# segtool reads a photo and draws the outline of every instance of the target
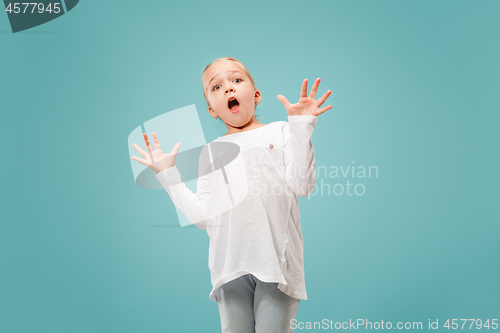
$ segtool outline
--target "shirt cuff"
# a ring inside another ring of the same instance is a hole
[[[291,123],[309,123],[313,125],[315,125],[318,120],[318,116],[310,115],[289,115],[288,118],[288,122]]]
[[[181,183],[181,176],[179,171],[175,165],[172,167],[167,168],[160,172],[155,175],[157,179],[161,182],[166,182],[171,186]]]

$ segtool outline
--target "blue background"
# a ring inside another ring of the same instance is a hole
[[[66,15],[38,27],[12,35],[6,13],[0,15],[0,105],[2,124],[0,271],[0,332],[220,332],[218,305],[207,298],[211,288],[208,266],[208,235],[195,227],[179,228],[175,208],[165,191],[141,189],[134,183],[127,146],[128,134],[142,123],[163,113],[195,103],[208,142],[226,133],[225,125],[209,116],[202,93],[201,74],[206,65],[219,56],[233,56],[247,65],[264,97],[257,111],[263,124],[287,119],[286,111],[276,96],[283,93],[293,104],[298,100],[302,79],[322,77],[319,95],[331,88],[333,109],[320,116],[313,135],[317,166],[378,166],[378,178],[324,178],[323,183],[363,183],[367,191],[361,196],[325,194],[300,199],[308,301],[302,301],[296,318],[300,321],[347,321],[361,318],[376,322],[421,321],[426,329],[429,318],[442,326],[447,318],[500,318],[500,254],[499,173],[500,1],[264,1],[240,2],[100,1],[81,1]]]

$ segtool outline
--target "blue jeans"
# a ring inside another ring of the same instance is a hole
[[[223,285],[214,292],[220,311],[222,333],[285,333],[292,332],[290,321],[295,318],[299,307],[300,299],[294,298],[287,295],[277,288],[278,283],[267,283],[259,280],[251,274],[246,274]]]

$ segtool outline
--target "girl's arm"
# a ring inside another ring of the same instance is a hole
[[[207,171],[208,163],[201,163],[206,159],[207,153],[205,145],[200,156],[199,163],[199,173],[197,194],[195,194],[182,182],[180,173],[175,164],[177,154],[180,147],[181,143],[177,143],[170,153],[166,154],[162,151],[159,140],[155,132],[153,132],[153,146],[150,142],[146,133],[143,134],[147,152],[135,144],[132,145],[143,158],[134,156],[130,158],[148,167],[157,173],[156,176],[166,190],[174,204],[184,213],[191,222],[195,224],[201,229],[206,230],[207,208],[209,205],[209,199],[211,195],[211,188]]]
[[[175,165],[162,171],[155,176],[166,190],[173,203],[184,213],[190,222],[191,222],[201,229],[206,230],[207,211],[211,193],[209,178],[208,180],[209,175],[205,175],[198,178],[197,185],[197,190],[195,195],[182,181],[180,172]]]
[[[330,90],[317,100],[315,98],[320,81],[319,77],[313,85],[309,96],[307,96],[307,78],[303,82],[299,101],[295,104],[291,104],[285,96],[279,94],[277,97],[283,104],[288,114],[289,125],[285,128],[284,133],[285,146],[284,147],[285,179],[290,189],[296,194],[302,197],[308,196],[314,188],[316,180],[314,150],[312,146],[312,133],[319,115],[331,109],[331,104],[325,107],[319,108],[331,94]]]
[[[304,197],[308,196],[314,189],[316,181],[315,154],[312,143],[312,133],[315,125],[319,117],[309,115],[303,116],[288,116],[288,125],[284,127],[284,153],[285,179],[287,184],[291,191],[299,196]]]

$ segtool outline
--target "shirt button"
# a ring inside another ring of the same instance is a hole
[[[272,150],[274,146],[272,144],[269,146]]]

